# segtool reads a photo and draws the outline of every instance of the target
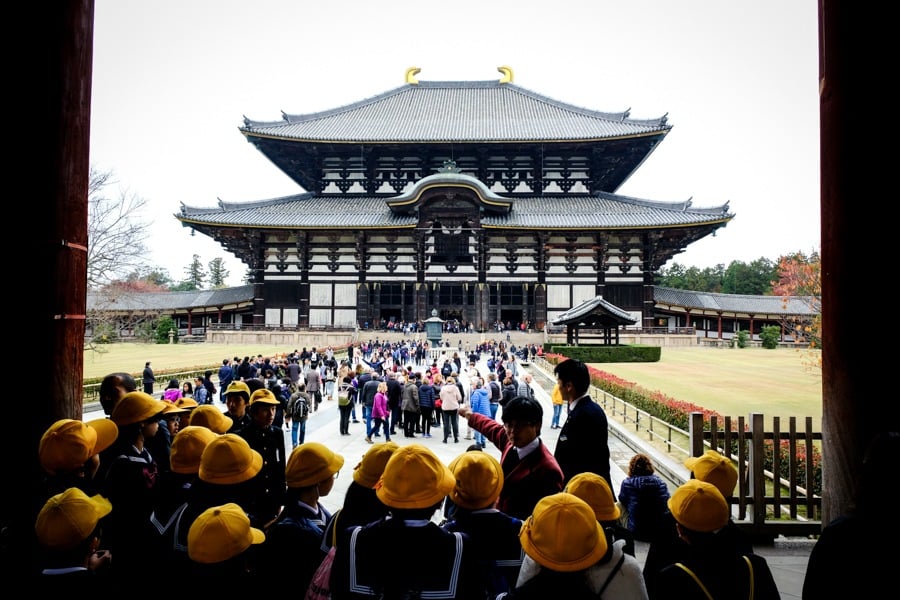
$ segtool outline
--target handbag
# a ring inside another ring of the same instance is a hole
[[[330,589],[330,575],[336,549],[333,545],[323,559],[313,576],[311,580],[305,596],[305,600],[330,600],[331,596]]]
[[[336,521],[339,513],[336,513],[334,517],[335,521],[332,531],[332,545],[315,572],[307,589],[304,600],[331,600],[330,583],[330,574],[336,550],[335,544],[336,540],[337,525]]]
[[[439,397],[434,403],[434,407],[437,409],[441,409],[442,407],[442,401]]]

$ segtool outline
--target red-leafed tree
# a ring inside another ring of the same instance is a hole
[[[786,317],[783,326],[793,330],[796,341],[808,343],[811,353],[807,356],[811,365],[821,368],[821,356],[819,352],[822,346],[821,307],[822,292],[821,271],[821,259],[819,253],[814,251],[809,254],[798,252],[780,257],[778,261],[778,280],[772,283],[773,294],[783,297],[786,306],[789,297],[798,297],[808,304],[815,314],[809,318]]]

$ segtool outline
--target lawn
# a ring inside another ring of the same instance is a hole
[[[724,416],[746,416],[752,413],[763,413],[768,427],[770,416],[781,416],[783,430],[787,428],[787,418],[813,416],[813,429],[821,431],[822,403],[822,378],[820,369],[809,367],[806,352],[791,349],[735,348],[662,348],[661,361],[654,363],[613,363],[593,364],[594,367],[635,383],[648,390],[662,392],[668,396],[716,411]]]
[[[181,371],[208,365],[220,366],[224,358],[242,357],[252,355],[275,356],[292,350],[282,346],[272,347],[256,344],[244,346],[225,344],[198,343],[194,344],[161,344],[119,343],[95,346],[99,351],[84,350],[84,378],[102,377],[111,372],[122,371],[140,375],[146,362],[150,361],[159,382],[163,382],[159,374],[165,371]]]

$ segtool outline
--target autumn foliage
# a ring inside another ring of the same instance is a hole
[[[807,255],[801,251],[793,254],[782,256],[778,263],[778,280],[772,283],[773,294],[783,297],[786,306],[789,297],[801,297],[810,304],[817,315],[809,319],[785,319],[784,328],[793,330],[796,341],[806,342],[811,351],[806,359],[809,364],[821,368],[821,355],[817,352],[822,348],[821,305],[822,301],[821,258],[817,251]]]

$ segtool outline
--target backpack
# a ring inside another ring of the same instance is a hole
[[[307,399],[305,396],[298,394],[291,406],[291,418],[294,420],[302,420],[308,418],[309,408],[309,404]]]

